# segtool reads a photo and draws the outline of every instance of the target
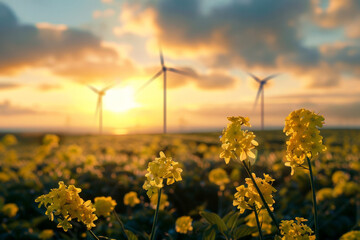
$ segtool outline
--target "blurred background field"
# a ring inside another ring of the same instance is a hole
[[[74,227],[66,233],[44,215],[45,209],[39,208],[34,201],[39,195],[47,193],[52,188],[58,188],[58,181],[64,181],[66,185],[72,184],[82,189],[80,196],[85,200],[93,200],[100,196],[110,196],[117,201],[116,211],[124,222],[126,228],[132,230],[142,240],[145,232],[150,233],[154,209],[142,187],[148,162],[158,156],[159,152],[163,151],[181,164],[183,169],[183,181],[177,183],[164,189],[167,200],[160,211],[158,239],[202,239],[202,234],[208,223],[199,215],[199,211],[206,210],[217,213],[222,217],[231,210],[237,211],[232,205],[233,195],[237,186],[244,183],[245,173],[238,163],[232,161],[227,165],[218,157],[222,147],[219,140],[220,132],[213,133],[152,135],[97,136],[93,135],[59,135],[59,145],[55,136],[46,137],[39,134],[17,134],[16,139],[11,135],[0,135],[0,239],[91,239],[84,226],[74,223]],[[315,161],[315,170],[321,239],[337,239],[343,234],[353,229],[359,229],[360,208],[359,203],[360,183],[360,130],[344,130],[326,129],[321,131],[328,150]],[[309,225],[313,227],[311,193],[308,175],[298,171],[290,178],[290,168],[283,165],[286,136],[279,130],[254,132],[259,143],[257,159],[253,170],[257,176],[267,173],[275,179],[274,186],[277,190],[274,196],[276,202],[274,206],[277,219],[292,219],[296,216],[309,219]],[[120,226],[112,215],[107,218],[101,217],[94,223],[98,226],[92,230],[97,234],[113,238],[120,239]],[[209,181],[209,172],[216,168],[224,168],[230,179],[223,192],[213,183]],[[175,232],[175,219],[184,215],[190,215],[194,220],[193,225],[194,229],[190,234],[184,235]],[[136,191],[142,203],[132,207],[123,204],[124,195],[131,191]],[[241,223],[251,226],[247,211],[239,217]],[[241,239],[254,239],[252,228],[248,228],[248,234]],[[272,239],[273,235],[269,235],[267,239]],[[222,239],[219,234],[216,239]],[[270,232],[275,230],[268,227]]]

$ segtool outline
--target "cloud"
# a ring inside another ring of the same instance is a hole
[[[5,90],[14,89],[20,87],[21,85],[19,84],[7,82],[3,82],[5,83],[0,83],[0,92],[1,90]]]
[[[171,71],[167,71],[167,88],[176,88],[184,86],[189,84],[193,84],[195,86],[200,89],[207,90],[216,90],[227,89],[235,86],[237,79],[226,72],[218,70],[219,71],[211,71],[207,73],[202,73],[197,71],[192,68],[188,67],[176,67],[175,69],[187,73],[183,74],[175,73]],[[142,76],[148,76],[148,80],[157,73],[161,69],[158,67],[153,67],[145,69],[145,74]],[[163,78],[162,74],[159,78]]]
[[[126,68],[131,69],[132,63],[119,55],[116,49],[112,46],[104,44],[99,38],[88,32],[77,29],[69,28],[64,25],[55,25],[48,23],[40,23],[35,26],[20,24],[15,15],[6,5],[0,2],[0,75],[14,75],[27,68],[39,67],[43,67],[47,68],[54,73],[81,81],[88,81],[98,79],[104,74],[107,78],[117,78],[117,72],[105,73],[111,68],[122,69]],[[93,72],[95,76],[89,76],[89,72]],[[105,68],[104,69],[101,75],[101,68]]]
[[[315,101],[320,101],[324,99],[332,101],[339,101],[340,99],[345,100],[355,100],[360,101],[360,92],[352,92],[348,91],[346,92],[334,92],[320,93],[322,94],[316,93],[309,93],[291,94],[287,94],[271,96],[268,96],[269,99],[276,99],[282,101],[290,101],[297,100],[312,99]]]
[[[315,101],[308,100],[304,100],[300,102],[267,102],[265,108],[265,126],[274,126],[283,127],[286,116],[295,109],[306,108],[322,115],[325,117],[325,126],[355,126],[360,120],[360,112],[357,110],[360,109],[360,101],[354,101],[344,104],[334,102],[326,103],[319,103]],[[255,127],[260,126],[260,113],[258,108],[252,110],[252,104],[238,103],[230,102],[222,104],[201,105],[194,109],[186,108],[181,109],[182,114],[185,116],[191,116],[194,118],[206,121],[208,126],[218,126],[218,122],[224,122],[224,128],[226,125],[226,116],[249,116],[251,124]]]
[[[57,90],[62,88],[63,87],[59,84],[51,84],[43,83],[45,84],[41,84],[37,86],[37,89],[40,91],[46,92],[47,91]]]
[[[99,10],[95,10],[93,13],[93,17],[94,19],[101,18],[107,18],[113,16],[114,16],[115,12],[113,9],[107,9],[103,11]]]
[[[110,4],[113,3],[113,0],[102,0],[100,1],[106,4]]]
[[[118,30],[119,34],[123,34],[127,31],[141,36],[154,34],[155,38],[161,40],[163,46],[172,57],[194,57],[201,61],[211,68],[239,68],[246,71],[260,70],[270,72],[281,72],[288,73],[302,80],[310,87],[333,87],[338,85],[344,73],[358,75],[353,66],[357,64],[353,60],[360,56],[357,52],[355,56],[343,55],[343,50],[338,49],[334,57],[330,57],[316,46],[309,47],[303,43],[307,33],[304,29],[305,25],[321,25],[318,17],[320,10],[315,0],[283,0],[271,1],[253,0],[231,1],[215,5],[208,11],[203,11],[206,1],[196,0],[161,0],[159,1],[127,1],[123,6],[122,26]],[[342,19],[352,19],[358,15],[356,11],[351,10],[346,7],[349,11],[338,15],[337,26],[343,27],[346,21]],[[357,0],[345,0],[354,6],[358,6]],[[354,52],[360,50],[360,45],[352,46]],[[345,2],[341,3],[341,8],[345,8]],[[334,4],[341,1],[330,1]],[[145,30],[141,26],[147,26]]]
[[[328,6],[325,8],[321,8],[319,5],[322,3],[318,0],[314,1],[315,8],[314,19],[317,24],[325,28],[329,28],[329,29],[333,28],[344,27],[346,35],[350,38],[360,38],[360,31],[359,27],[360,23],[360,18],[359,14],[360,8],[360,2],[357,0],[344,0],[340,1],[334,0],[328,0]]]
[[[34,110],[35,109],[25,107],[17,106],[12,105],[10,101],[6,100],[5,100],[1,103],[0,101],[0,115],[4,115],[8,116],[13,115],[29,115],[38,114],[41,112]]]

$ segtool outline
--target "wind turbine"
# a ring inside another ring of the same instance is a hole
[[[256,106],[260,95],[261,93],[261,130],[264,130],[264,87],[268,81],[272,79],[278,75],[279,74],[274,74],[267,77],[263,79],[260,79],[251,73],[248,73],[252,78],[260,84],[259,87],[256,97],[254,105],[254,109]]]
[[[167,132],[167,71],[173,72],[178,74],[185,75],[192,77],[195,77],[195,75],[188,72],[173,68],[167,67],[166,67],[161,47],[159,51],[160,53],[160,57],[161,69],[151,78],[137,90],[136,94],[146,87],[147,86],[161,75],[163,75],[163,133],[166,134]]]
[[[99,114],[99,133],[101,136],[102,132],[102,121],[103,115],[102,117],[103,111],[103,109],[102,104],[103,104],[102,100],[103,96],[107,93],[105,92],[116,85],[114,84],[112,84],[100,90],[99,90],[92,86],[88,85],[88,87],[98,95],[98,99],[97,103],[96,110],[95,114]]]

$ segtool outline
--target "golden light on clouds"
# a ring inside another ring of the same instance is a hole
[[[113,32],[115,35],[120,36],[126,33],[132,33],[137,34],[143,36],[151,36],[159,32],[158,26],[155,23],[156,15],[156,11],[151,8],[144,9],[146,10],[141,9],[141,5],[131,5],[125,3],[122,8],[122,10],[118,19],[122,22],[122,26],[114,27]]]
[[[36,26],[39,29],[46,29],[62,31],[66,30],[69,28],[64,24],[53,24],[45,22],[39,22],[41,23],[37,23]]]

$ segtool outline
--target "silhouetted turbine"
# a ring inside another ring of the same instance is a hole
[[[173,72],[178,74],[185,75],[192,77],[195,77],[195,75],[191,73],[177,69],[173,68],[166,67],[164,60],[163,54],[161,49],[161,47],[159,51],[160,53],[160,57],[161,69],[151,78],[137,90],[136,95],[143,89],[156,79],[163,74],[163,133],[166,134],[167,132],[167,100],[167,71]]]
[[[97,103],[96,110],[95,114],[99,114],[99,133],[101,136],[102,132],[102,121],[103,115],[102,117],[103,112],[103,108],[102,106],[103,104],[102,99],[106,92],[106,91],[115,86],[115,84],[113,84],[100,90],[97,89],[92,86],[88,85],[88,87],[92,90],[97,94],[98,94],[98,99]]]
[[[279,74],[274,74],[267,77],[263,79],[260,79],[251,73],[248,73],[252,78],[260,84],[259,87],[256,97],[254,105],[253,109],[254,108],[255,108],[257,104],[260,95],[261,93],[261,130],[265,129],[264,128],[264,84],[265,86],[267,82],[277,76]]]

